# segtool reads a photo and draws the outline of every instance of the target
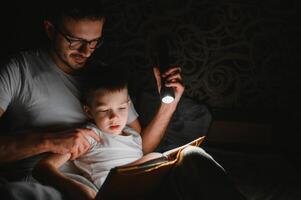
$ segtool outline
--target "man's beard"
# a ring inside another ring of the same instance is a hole
[[[69,62],[68,61],[67,56],[64,56],[65,54],[62,55],[60,54],[56,51],[55,50],[56,54],[63,64],[72,71],[74,71],[78,69],[83,67],[86,63],[87,59],[86,59],[82,62],[74,62],[74,64],[73,64]],[[70,54],[69,58],[74,59],[72,60],[76,60],[76,57],[83,57],[76,54]]]

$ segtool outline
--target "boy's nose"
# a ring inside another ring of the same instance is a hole
[[[110,113],[109,118],[112,119],[119,117],[118,116],[114,111],[110,111]]]

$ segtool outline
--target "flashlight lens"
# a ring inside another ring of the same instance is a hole
[[[162,98],[162,102],[168,104],[174,101],[174,97],[170,96],[166,96]]]

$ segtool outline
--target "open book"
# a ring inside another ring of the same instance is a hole
[[[125,165],[113,168],[109,173],[104,183],[100,189],[97,195],[96,199],[137,199],[137,197],[149,194],[157,188],[160,184],[160,183],[172,168],[177,165],[177,164],[181,158],[181,151],[190,145],[195,146],[199,146],[205,140],[205,135],[189,143],[184,145],[177,148],[172,149],[163,153],[152,153],[144,155],[141,159],[132,163]]]

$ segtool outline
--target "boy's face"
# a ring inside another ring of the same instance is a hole
[[[100,90],[95,91],[93,97],[92,101],[90,106],[84,106],[84,110],[90,118],[92,118],[99,129],[105,132],[115,134],[121,134],[122,130],[125,126],[127,121],[129,105],[128,92],[126,88],[118,91],[111,92]]]

